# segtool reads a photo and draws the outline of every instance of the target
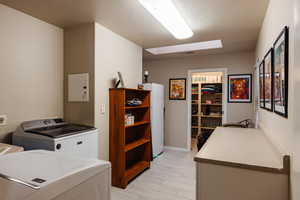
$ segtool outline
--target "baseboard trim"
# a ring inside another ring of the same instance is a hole
[[[164,149],[169,150],[174,150],[178,151],[189,152],[189,150],[184,148],[175,147],[169,146],[165,146]]]

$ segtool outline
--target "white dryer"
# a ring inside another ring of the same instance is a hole
[[[37,150],[8,154],[0,157],[0,199],[3,200],[81,200],[85,199],[92,200],[110,200],[111,170],[111,166],[109,162],[97,160],[98,159],[80,159],[68,156],[51,151]]]

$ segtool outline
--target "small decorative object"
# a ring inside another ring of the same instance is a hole
[[[169,100],[186,100],[186,79],[184,78],[179,78],[175,79],[169,79]]]
[[[251,103],[252,101],[252,74],[235,74],[233,75],[228,75],[228,102],[231,103]]]
[[[273,84],[274,84],[273,88],[274,96],[273,94],[274,108],[274,112],[282,116],[287,118],[288,116],[288,74],[289,46],[289,31],[288,27],[285,27],[283,31],[282,31],[277,39],[274,44],[274,67],[273,80],[274,78]]]
[[[273,68],[273,49],[271,48],[267,53],[264,58],[264,96],[265,106],[264,108],[270,111],[273,111],[273,91],[272,84],[273,80],[272,76]]]
[[[144,85],[142,84],[138,84],[138,89],[143,90],[144,89]]]
[[[115,88],[118,88],[121,83],[121,88],[125,88],[125,86],[123,78],[121,72],[118,72],[118,78],[120,79],[116,80]]]
[[[259,67],[259,92],[260,106],[261,108],[265,108],[265,100],[264,85],[264,61],[262,61]]]
[[[144,73],[144,82],[147,83],[148,83],[149,71],[145,70]]]

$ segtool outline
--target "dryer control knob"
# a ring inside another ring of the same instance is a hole
[[[61,149],[61,144],[57,144],[56,147],[57,150]]]

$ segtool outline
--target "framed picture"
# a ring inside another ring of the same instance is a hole
[[[274,100],[274,112],[282,116],[287,118],[288,116],[288,76],[289,44],[289,31],[288,27],[285,27],[283,31],[282,31],[277,39],[274,44],[274,74],[273,72],[274,85],[273,89],[274,95],[273,102]]]
[[[170,79],[169,82],[169,100],[186,100],[186,79],[184,78],[178,78],[176,79]]]
[[[262,61],[259,67],[259,92],[260,106],[261,108],[265,108],[265,98],[264,83],[264,61]]]
[[[273,78],[272,73],[273,75],[273,48],[271,48],[267,53],[264,58],[264,95],[265,105],[264,107],[266,110],[273,111]]]
[[[252,74],[235,74],[233,75],[228,75],[228,102],[231,103],[251,103],[252,101]]]

